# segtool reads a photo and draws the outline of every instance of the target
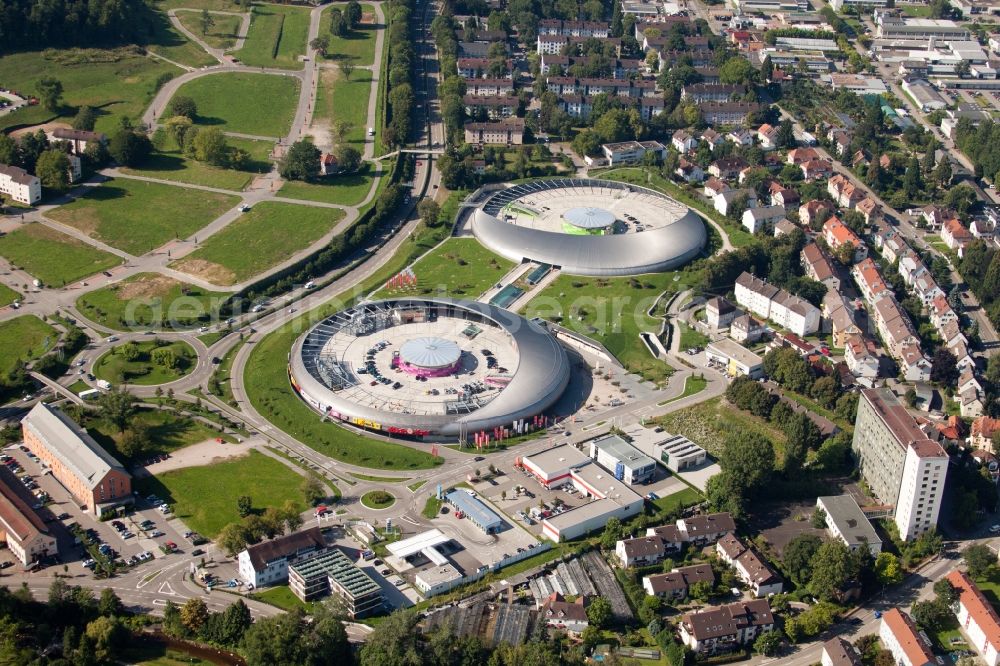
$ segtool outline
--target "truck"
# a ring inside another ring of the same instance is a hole
[[[110,390],[112,387],[111,383],[106,380],[100,379],[96,382],[99,389],[107,391]]]

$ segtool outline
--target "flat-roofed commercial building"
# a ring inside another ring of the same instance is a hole
[[[642,483],[652,478],[656,467],[655,461],[649,456],[643,453],[617,435],[607,434],[590,441],[590,456],[596,460],[599,465],[612,472],[615,478],[630,484]]]
[[[351,618],[363,618],[379,612],[383,607],[381,588],[370,576],[360,569],[340,549],[332,548],[309,555],[289,566],[289,588],[303,603],[333,593],[342,601],[346,611]]]
[[[446,501],[451,504],[469,520],[487,534],[493,534],[500,530],[505,523],[494,511],[485,505],[481,500],[462,489],[456,489],[445,496]]]
[[[58,409],[39,402],[22,421],[23,438],[26,446],[52,470],[52,475],[74,496],[81,506],[96,515],[119,506],[133,503],[131,477],[121,464],[106,451],[84,430],[78,426]]]
[[[591,459],[583,452],[570,445],[562,445],[530,456],[526,456],[520,461],[525,470],[535,476],[544,487],[554,487],[569,482],[572,469],[590,463]]]
[[[927,438],[911,416],[888,389],[863,389],[859,403],[852,446],[862,475],[875,495],[884,503],[894,505],[894,519],[902,539],[909,540],[936,527],[948,468],[948,456],[939,444]]]
[[[590,465],[574,470],[572,477],[574,486],[594,499],[588,503],[551,517],[542,521],[543,535],[557,542],[573,539],[603,527],[612,516],[624,520],[638,514],[643,508],[643,498],[622,482],[612,477],[595,465]]]
[[[657,445],[658,459],[669,469],[674,472],[680,472],[692,467],[697,467],[706,461],[707,454],[704,449],[684,436],[668,434],[668,438]]]
[[[880,553],[882,542],[877,533],[853,497],[847,494],[838,496],[826,496],[817,498],[817,507],[825,512],[827,530],[851,549],[855,550],[866,543],[873,555]]]
[[[57,541],[46,524],[32,507],[31,497],[17,478],[4,466],[0,466],[0,539],[6,542],[10,552],[25,566],[43,557],[57,554]]]
[[[717,364],[724,368],[728,376],[733,377],[745,375],[751,378],[756,379],[763,376],[762,358],[758,355],[743,347],[734,341],[722,338],[707,345],[705,349],[706,361]]]

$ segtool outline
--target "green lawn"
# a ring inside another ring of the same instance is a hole
[[[293,593],[287,585],[283,585],[268,588],[254,592],[250,597],[273,605],[286,611],[291,611],[297,608],[307,609],[311,607],[311,604],[303,602]]]
[[[698,503],[704,499],[702,495],[696,490],[686,486],[684,489],[672,494],[652,501],[658,510],[668,513],[671,513]]]
[[[195,100],[198,112],[196,123],[202,126],[216,126],[224,131],[278,138],[285,136],[290,130],[298,100],[300,83],[295,77],[274,74],[227,72],[199,78],[188,82],[178,89],[176,96],[188,96]]]
[[[238,197],[168,185],[127,179],[117,179],[89,189],[85,195],[70,203],[48,212],[50,218],[71,226],[113,247],[137,256],[151,251],[172,240],[187,238],[238,203]]]
[[[187,343],[180,341],[170,342],[163,340],[151,340],[131,343],[123,343],[117,345],[99,358],[94,367],[94,376],[116,384],[124,383],[143,386],[163,384],[177,380],[193,371],[197,363],[197,354]],[[154,350],[160,348],[169,350],[176,359],[174,368],[156,363],[152,355]],[[133,344],[139,348],[139,355],[135,360],[129,361],[123,358],[120,351],[124,346]]]
[[[0,307],[6,306],[21,299],[21,294],[3,284],[0,284]]]
[[[304,8],[268,4],[254,6],[252,19],[244,47],[237,53],[240,60],[248,66],[293,69],[301,69],[303,65],[299,57],[305,54],[308,36],[309,18],[309,10]]]
[[[357,70],[353,72],[350,79],[346,80],[338,70],[321,70],[313,123],[331,123],[335,121],[346,121],[350,127],[343,138],[346,143],[361,144],[365,141],[367,130],[367,118],[371,79],[371,72],[366,70]]]
[[[304,330],[302,321],[293,320],[256,344],[244,372],[244,386],[255,409],[269,422],[321,453],[343,462],[375,469],[394,470],[426,469],[441,464],[442,460],[416,448],[361,436],[327,421],[321,421],[320,416],[297,397],[290,387],[287,372],[287,355],[294,341]],[[333,310],[333,306],[325,311],[313,313],[317,316]]]
[[[616,278],[595,278],[561,275],[527,304],[526,313],[527,317],[541,316],[601,342],[627,369],[655,382],[661,382],[672,373],[672,368],[662,361],[652,356],[638,335],[644,331],[655,333],[660,329],[661,321],[645,314],[663,291],[680,292],[697,281],[697,274],[689,271],[677,271],[665,273]]]
[[[179,11],[176,16],[186,28],[199,37],[212,47],[222,49],[231,49],[235,44],[241,23],[241,17],[230,15],[210,14],[214,24],[206,32],[202,34],[201,17],[201,12],[193,11]]]
[[[280,507],[288,500],[292,500],[304,510],[306,503],[299,488],[302,482],[302,477],[282,463],[252,450],[247,456],[206,466],[194,467],[167,472],[156,477],[137,479],[135,483],[141,495],[154,493],[173,507],[174,514],[192,529],[213,539],[225,525],[238,521],[237,499],[243,495],[250,495],[255,511],[270,507]]]
[[[361,480],[379,483],[395,483],[409,481],[411,477],[392,477],[372,475],[352,472],[348,473],[353,477]]]
[[[96,249],[75,238],[40,224],[31,224],[19,228],[0,239],[0,256],[4,256],[14,265],[23,269],[47,285],[63,286],[98,272],[121,264],[120,257]]]
[[[179,75],[182,71],[172,65],[143,55],[138,48],[129,47],[115,50],[83,50],[65,49],[8,54],[0,58],[0,79],[5,87],[29,94],[36,92],[36,85],[41,72],[55,72],[64,87],[63,106],[58,113],[51,113],[39,105],[20,109],[13,113],[0,117],[0,129],[36,124],[60,117],[66,120],[75,115],[77,106],[87,104],[99,110],[96,130],[111,133],[116,129],[122,115],[137,121],[155,93],[155,81],[161,74]]]
[[[706,388],[708,383],[703,375],[690,375],[686,378],[684,391],[677,397],[658,403],[658,405],[664,405],[687,397],[698,393]]]
[[[330,231],[344,215],[341,210],[311,207],[275,202],[263,202],[219,232],[206,240],[199,249],[173,264],[175,268],[207,279],[216,284],[228,285],[243,281],[286,260]]]
[[[780,430],[762,419],[731,406],[720,398],[715,398],[653,419],[654,424],[673,434],[679,434],[687,437],[713,455],[718,456],[722,443],[729,434],[746,431],[757,433],[775,442],[777,458],[780,464],[781,454],[786,438]]]
[[[514,267],[514,263],[495,254],[485,248],[474,239],[466,238],[448,239],[432,253],[419,260],[412,268],[418,279],[417,288],[391,291],[384,287],[374,294],[375,299],[402,294],[444,295],[474,299],[487,290]]]
[[[371,66],[374,62],[374,53],[378,29],[376,25],[376,17],[372,5],[365,3],[361,5],[363,14],[370,15],[371,22],[360,25],[345,37],[337,37],[330,34],[330,14],[329,10],[324,11],[319,34],[330,35],[330,46],[326,55],[326,59],[339,60],[348,60],[359,66]]]
[[[368,508],[377,509],[384,509],[390,507],[395,503],[395,499],[391,494],[386,491],[380,490],[366,492],[360,499],[361,503]]]
[[[77,308],[88,318],[104,326],[118,330],[147,329],[151,328],[186,329],[206,323],[217,317],[220,308],[232,295],[220,292],[209,292],[200,287],[181,282],[166,276],[150,273],[142,273],[82,295],[76,302]]]
[[[41,356],[55,345],[59,337],[58,331],[34,315],[24,315],[0,323],[0,374],[7,375],[15,366],[18,360],[29,361]]]
[[[173,145],[160,152],[155,152],[146,159],[141,168],[121,168],[123,173],[238,191],[243,190],[250,182],[254,174],[262,174],[270,171],[272,164],[269,156],[275,144],[269,142],[227,137],[227,144],[247,151],[251,157],[250,162],[241,170],[215,167],[187,156]]]
[[[371,189],[373,179],[371,163],[365,163],[359,173],[327,177],[316,183],[308,183],[300,181],[286,181],[277,194],[280,196],[296,199],[343,205],[356,205],[361,203]]]
[[[929,18],[931,14],[931,7],[928,5],[899,4],[898,7],[902,12],[904,16],[908,17]]]
[[[710,342],[710,338],[683,322],[678,322],[678,328],[680,336],[680,349],[683,351],[697,347],[703,347]]]
[[[130,640],[127,645],[115,651],[117,658],[127,663],[139,666],[212,666],[212,662],[207,661],[173,648],[168,648],[165,644],[148,641],[138,641]]]
[[[152,17],[153,36],[150,43],[147,47],[149,51],[174,62],[196,68],[218,64],[217,60],[208,54],[201,46],[190,40],[182,33],[174,27],[166,13],[154,13]],[[193,30],[196,34],[200,34],[200,28]]]
[[[423,516],[428,519],[432,519],[438,516],[442,505],[442,500],[437,499],[437,497],[433,494],[428,497],[422,512]]]
[[[154,409],[144,409],[135,414],[133,423],[139,423],[148,427],[150,450],[138,456],[141,460],[151,454],[169,453],[188,446],[221,437],[227,441],[231,441],[231,437],[220,433],[201,422],[189,417],[177,415],[173,412]],[[122,460],[130,460],[118,449],[118,442],[122,440],[122,435],[114,425],[102,419],[91,419],[87,424],[87,430],[95,439],[114,456]]]

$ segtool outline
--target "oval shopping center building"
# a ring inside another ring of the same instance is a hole
[[[544,326],[496,306],[478,302],[429,297],[382,300],[364,303],[328,317],[301,337],[293,347],[288,367],[293,388],[310,406],[328,418],[387,435],[424,438],[463,439],[524,423],[554,405],[566,388],[570,375],[570,362],[564,349]]]

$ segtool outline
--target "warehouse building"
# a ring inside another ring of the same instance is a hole
[[[590,459],[586,454],[569,445],[562,445],[531,456],[526,456],[518,461],[526,470],[537,478],[542,485],[548,488],[559,486],[570,481],[571,471],[575,468],[589,463]]]
[[[656,463],[651,457],[643,453],[620,437],[613,434],[607,434],[590,441],[590,456],[606,469],[613,472],[615,478],[629,484],[637,484],[646,482],[652,479],[655,471]]]
[[[583,536],[604,526],[610,518],[615,517],[623,521],[639,513],[643,506],[643,498],[624,485],[619,484],[612,495],[591,502],[546,519],[542,523],[543,535],[557,542],[570,540]]]
[[[383,601],[380,587],[370,576],[360,569],[340,549],[333,548],[313,553],[288,567],[289,586],[292,592],[303,602],[310,601],[333,593],[340,599],[347,614],[352,618],[363,618],[377,613],[383,609]]]
[[[21,564],[27,565],[44,557],[57,554],[57,540],[43,520],[31,506],[33,502],[26,489],[6,466],[0,466],[0,540],[5,541],[10,551]]]
[[[445,496],[446,501],[453,506],[481,530],[487,534],[493,534],[499,531],[504,527],[505,523],[499,516],[476,497],[462,489],[455,489]]]
[[[626,431],[626,435],[631,439],[632,446],[649,456],[655,461],[664,465],[670,470],[675,473],[698,467],[705,463],[708,455],[704,449],[687,438],[680,435],[673,435],[659,427],[651,429],[641,426],[636,426]]]
[[[95,515],[133,502],[131,477],[124,467],[97,443],[91,436],[55,407],[39,402],[22,421],[23,439],[29,450],[51,469],[53,476],[74,496],[81,506]]]

